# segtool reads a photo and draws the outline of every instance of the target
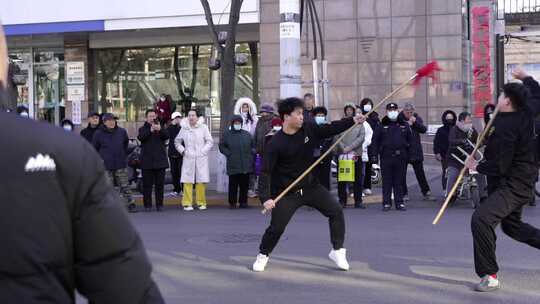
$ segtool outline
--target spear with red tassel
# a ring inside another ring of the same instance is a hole
[[[417,70],[415,74],[405,82],[395,89],[374,106],[365,116],[367,117],[371,114],[378,108],[412,82],[415,87],[419,85],[420,81],[424,78],[430,78],[436,81],[436,72],[441,71],[440,67],[436,61],[432,61],[424,66]],[[327,151],[323,154],[291,184],[274,199],[274,203],[276,204],[308,174],[340,143],[347,134],[357,126],[357,123],[343,133]],[[263,209],[261,214],[264,214],[269,210]]]

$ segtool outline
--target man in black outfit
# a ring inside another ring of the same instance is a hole
[[[174,143],[177,136],[181,129],[180,124],[182,117],[180,112],[174,112],[171,116],[172,120],[170,125],[167,129],[169,137],[168,154],[170,165],[172,180],[174,188],[174,193],[176,196],[180,196],[182,191],[182,187],[180,182],[183,159],[181,154],[177,150]]]
[[[145,211],[151,211],[152,203],[152,188],[155,187],[155,191],[156,207],[157,211],[162,211],[163,205],[163,195],[164,189],[165,169],[169,167],[165,147],[165,143],[169,137],[166,129],[162,128],[157,118],[157,113],[151,109],[146,111],[146,122],[139,130],[138,138],[141,142],[141,164],[143,180],[143,199]]]
[[[366,119],[361,115],[326,124],[318,125],[313,122],[304,122],[303,112],[304,108],[303,100],[296,98],[288,98],[280,101],[278,111],[281,118],[284,122],[283,129],[276,134],[268,144],[264,159],[264,170],[270,177],[270,193],[261,193],[265,201],[264,206],[265,210],[272,210],[272,217],[270,225],[266,230],[260,246],[260,252],[253,266],[253,270],[259,272],[264,270],[268,261],[268,256],[273,250],[291,218],[298,208],[305,205],[313,207],[329,218],[330,231],[333,248],[329,255],[330,259],[342,270],[349,270],[349,265],[346,259],[346,251],[343,247],[345,231],[345,224],[342,208],[330,192],[319,184],[317,177],[310,173],[276,204],[270,197],[275,197],[285,189],[313,163],[313,152],[318,146],[322,139],[329,138],[346,130],[356,123],[361,124]]]
[[[99,113],[93,111],[88,114],[88,125],[86,129],[81,130],[80,135],[84,137],[89,143],[92,143],[95,132],[99,129],[100,123],[100,117]]]
[[[482,278],[480,283],[476,286],[476,290],[482,292],[491,291],[501,288],[497,275],[499,270],[495,254],[496,240],[495,229],[500,222],[503,232],[512,238],[536,248],[540,250],[540,230],[521,221],[523,207],[531,201],[536,173],[535,160],[534,117],[535,109],[528,106],[526,102],[534,101],[534,107],[540,104],[540,88],[537,82],[529,77],[521,77],[524,73],[519,74],[514,77],[523,80],[525,85],[510,83],[505,85],[498,101],[499,113],[487,134],[487,146],[484,153],[484,158],[479,164],[472,158],[467,158],[466,167],[488,176],[488,189],[489,195],[485,202],[478,207],[471,218],[471,228],[473,237],[475,268],[477,275]],[[532,98],[528,97],[528,88],[532,94]]]
[[[317,176],[321,185],[330,191],[330,179],[331,163],[334,155],[331,151],[326,158],[321,161],[317,167],[313,170],[315,175]],[[323,154],[327,152],[334,142],[334,138],[328,138],[321,140],[320,145],[316,148],[314,152],[314,157],[316,161],[319,157]],[[315,107],[312,112],[316,123],[319,125],[327,124],[327,109],[324,107]]]

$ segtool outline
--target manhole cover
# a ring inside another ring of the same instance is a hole
[[[191,238],[187,239],[187,242],[192,243],[198,244],[211,242],[212,243],[229,244],[252,243],[257,243],[261,241],[262,236],[258,234],[234,233],[230,234],[226,234],[209,236],[204,236]],[[286,237],[282,237],[281,240],[286,240]]]

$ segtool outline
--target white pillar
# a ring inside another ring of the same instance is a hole
[[[279,4],[280,6],[280,98],[295,97],[301,97],[301,86],[302,82],[301,78],[300,53],[300,0],[280,0]]]

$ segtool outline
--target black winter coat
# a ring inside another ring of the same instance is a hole
[[[376,112],[374,112],[368,116],[367,120],[366,120],[372,129],[374,134],[380,126],[381,122],[379,118],[379,114]],[[371,144],[368,148],[368,155],[370,158],[379,156],[378,155],[378,151],[375,150],[373,144]]]
[[[253,173],[253,164],[254,166],[253,153],[255,148],[254,141],[250,133],[244,130],[237,131],[235,130],[227,130],[221,140],[219,147],[220,152],[226,156],[227,160],[227,175],[244,174]]]
[[[127,152],[129,140],[126,130],[117,126],[111,130],[104,126],[101,126],[94,136],[92,143],[95,148],[103,159],[106,170],[115,170],[127,168]]]
[[[0,146],[16,148],[4,150],[0,159],[0,166],[5,174],[0,179],[0,231],[0,243],[4,245],[0,251],[0,303],[40,304],[44,303],[71,304],[75,302],[75,289],[93,303],[163,303],[161,296],[151,277],[152,268],[139,235],[129,220],[123,204],[106,177],[102,160],[90,144],[77,135],[47,124],[39,123],[10,114],[0,113]]]
[[[95,133],[99,128],[99,126],[94,128],[89,124],[88,125],[86,129],[81,130],[80,135],[84,137],[89,143],[92,143],[93,141],[93,137]]]
[[[169,138],[168,151],[168,156],[171,158],[182,158],[182,156],[177,150],[175,147],[175,140],[177,136],[181,129],[180,125],[175,125],[171,124],[167,129],[168,134]]]
[[[413,114],[416,119],[415,123],[412,126],[408,124],[402,112],[399,115],[402,120],[406,122],[409,127],[411,131],[411,139],[409,151],[409,162],[418,162],[424,160],[423,150],[421,142],[421,134],[425,134],[427,132],[427,128],[424,124],[422,118],[416,113]]]
[[[260,117],[257,124],[255,131],[255,136],[254,141],[255,139],[256,152],[262,156],[264,153],[265,144],[266,142],[265,137],[272,129],[271,123],[272,119],[276,116],[272,115],[268,115],[267,117]]]
[[[151,125],[147,122],[139,129],[138,139],[141,143],[141,167],[143,170],[150,169],[165,169],[169,167],[167,156],[165,148],[165,143],[169,137],[167,130],[163,128],[158,132],[151,132]]]
[[[455,124],[450,124],[446,122],[446,116],[449,114],[453,114],[454,118],[456,118],[456,113],[450,110],[446,110],[442,115],[443,126],[438,129],[435,136],[433,144],[433,148],[434,154],[440,154],[444,160],[448,152],[449,146],[449,137],[450,131]]]

